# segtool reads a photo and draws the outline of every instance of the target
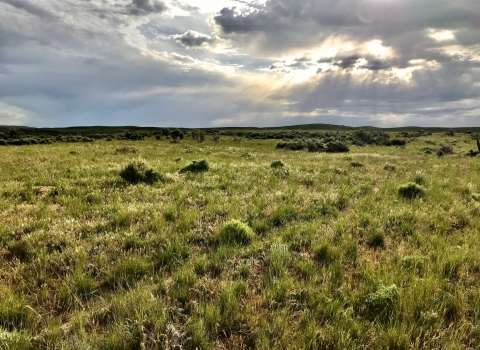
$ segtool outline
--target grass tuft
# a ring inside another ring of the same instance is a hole
[[[159,181],[163,180],[163,176],[151,168],[149,168],[148,164],[142,160],[138,160],[128,164],[121,170],[120,175],[124,180],[128,182],[133,184],[137,184],[142,182],[148,184],[153,184]]]
[[[247,245],[251,243],[254,237],[254,232],[247,224],[242,222],[238,220],[231,220],[226,222],[219,233],[219,240],[221,244],[228,245]]]
[[[179,171],[180,173],[184,173],[188,172],[195,173],[205,172],[209,170],[210,168],[209,163],[205,160],[201,160],[197,161],[194,161],[190,164],[186,166]]]
[[[397,190],[399,195],[406,199],[410,199],[419,198],[424,196],[426,192],[425,188],[418,184],[414,182],[410,182],[399,186]]]

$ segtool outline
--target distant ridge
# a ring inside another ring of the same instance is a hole
[[[452,129],[458,132],[480,132],[480,127],[459,127],[455,128],[443,127],[419,127],[415,126],[395,127],[387,128],[383,127],[365,126],[355,127],[340,125],[316,123],[318,124],[305,124],[270,127],[216,127],[192,128],[178,127],[181,130],[196,130],[200,129],[211,130],[234,130],[238,131],[257,130],[292,130],[315,131],[347,131],[363,129],[380,130],[395,132],[411,132],[421,130],[432,132],[443,132]],[[20,130],[27,130],[33,134],[38,133],[55,135],[68,134],[75,132],[80,134],[93,133],[111,134],[130,131],[145,131],[154,132],[166,128],[172,129],[177,127],[152,127],[128,126],[83,126],[40,128],[25,126],[14,126],[0,125],[0,131],[14,127]]]

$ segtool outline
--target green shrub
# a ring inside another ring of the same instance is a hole
[[[398,194],[404,198],[408,199],[412,199],[422,197],[425,195],[425,191],[424,187],[421,186],[414,182],[409,182],[398,187]]]
[[[349,152],[349,147],[345,143],[338,141],[331,141],[326,144],[326,152],[329,153],[342,153]]]
[[[273,169],[278,169],[284,167],[284,163],[282,161],[278,160],[274,161],[273,161],[270,166]]]
[[[357,161],[353,161],[350,163],[352,167],[356,168],[363,167],[363,164]]]
[[[208,171],[210,168],[209,163],[205,160],[200,160],[198,161],[194,161],[180,170],[180,173],[191,172],[195,173],[204,172]]]
[[[238,220],[231,220],[225,223],[219,234],[219,240],[221,244],[225,244],[232,245],[230,244],[246,245],[250,244],[254,237],[254,233],[252,229],[246,224]]]
[[[443,145],[445,146],[441,146],[436,152],[437,156],[441,157],[441,156],[449,154],[453,154],[454,153],[452,145]]]
[[[117,154],[121,154],[136,153],[138,152],[138,148],[134,147],[127,146],[124,146],[117,148],[116,151]]]
[[[385,236],[383,232],[375,229],[368,233],[367,238],[367,243],[370,247],[375,248],[381,248],[385,247]]]
[[[24,298],[15,294],[11,291],[3,287],[0,291],[0,331],[2,328],[8,331],[20,330],[26,327],[28,316],[29,318],[30,310]]]
[[[325,242],[315,248],[313,252],[314,258],[314,260],[318,263],[322,265],[328,265],[335,261],[338,257],[337,253],[328,242]]]
[[[384,166],[384,170],[389,171],[395,171],[396,169],[395,165],[394,165],[387,163]]]
[[[159,181],[163,180],[163,176],[155,171],[151,167],[150,169],[144,161],[138,160],[131,163],[126,166],[121,170],[120,175],[124,180],[130,183],[135,184],[142,182],[148,184],[153,184]]]
[[[366,302],[367,312],[368,316],[373,318],[383,316],[381,317],[387,318],[393,314],[394,310],[399,298],[400,292],[398,287],[394,284],[388,286],[380,285],[375,292],[368,294]]]

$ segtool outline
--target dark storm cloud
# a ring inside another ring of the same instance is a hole
[[[360,56],[358,55],[351,55],[353,56],[346,57],[342,59],[340,59],[342,60],[333,64],[343,69],[351,68],[351,67],[355,65],[360,58]]]
[[[160,13],[166,11],[167,7],[163,2],[156,0],[132,0],[132,2],[127,8],[130,14],[135,15],[146,15],[152,13]]]
[[[247,33],[257,31],[273,30],[281,26],[281,25],[278,21],[272,20],[272,16],[268,13],[263,11],[256,11],[248,15],[237,15],[235,9],[223,8],[218,15],[214,17],[215,23],[220,26],[222,30],[225,34],[240,33]]]
[[[201,47],[205,45],[210,45],[216,42],[216,39],[208,35],[197,32],[195,31],[189,30],[183,34],[175,35],[171,36],[171,38],[180,43],[184,46],[190,48]]]
[[[0,0],[0,2],[10,5],[18,9],[20,9],[34,15],[45,18],[50,20],[55,18],[55,15],[39,6],[35,5],[30,2],[22,0]]]

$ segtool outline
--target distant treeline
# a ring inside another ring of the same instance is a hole
[[[345,127],[334,130],[298,130],[287,128],[256,129],[248,128],[222,128],[194,129],[160,128],[120,127],[90,127],[54,128],[4,127],[0,127],[0,145],[17,145],[49,144],[59,142],[93,142],[97,140],[111,141],[116,140],[143,140],[147,138],[164,139],[176,141],[186,138],[191,138],[202,142],[208,138],[217,142],[224,136],[233,137],[237,142],[240,138],[267,140],[283,140],[277,147],[291,149],[299,149],[316,147],[311,142],[309,147],[304,140],[320,140],[324,143],[335,142],[337,141],[359,146],[368,145],[400,146],[405,145],[408,139],[432,134],[422,129],[411,131],[387,132],[381,129],[371,128],[358,129]],[[442,129],[448,135],[453,135],[456,131],[452,129]],[[472,133],[472,131],[463,131],[467,133]]]

